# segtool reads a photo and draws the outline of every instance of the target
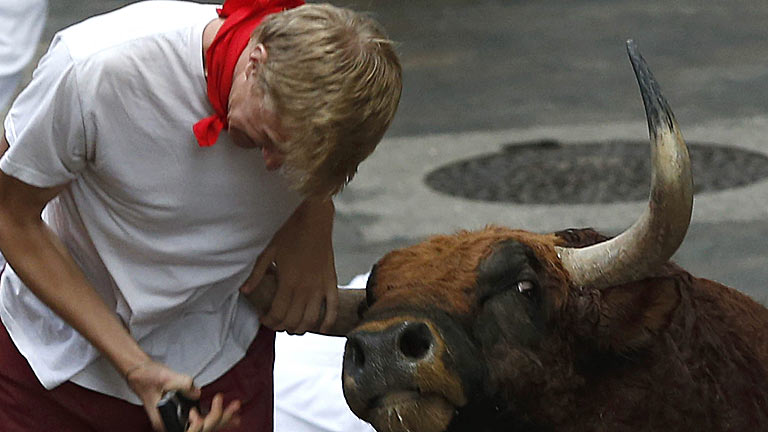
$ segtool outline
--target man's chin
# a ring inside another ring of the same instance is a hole
[[[369,411],[366,421],[370,422],[378,432],[442,432],[446,430],[454,415],[456,408],[443,397],[436,394],[421,394],[409,391],[392,393],[382,398],[378,404]]]

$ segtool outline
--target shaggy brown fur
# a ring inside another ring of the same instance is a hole
[[[373,314],[439,310],[460,324],[475,347],[487,371],[482,393],[468,396],[500,403],[491,414],[511,420],[493,423],[487,412],[450,430],[495,431],[516,430],[513,422],[522,419],[530,430],[587,431],[745,431],[768,430],[768,310],[734,289],[706,280],[696,278],[670,262],[653,278],[605,289],[573,288],[558,259],[555,246],[581,247],[603,241],[607,238],[591,230],[572,230],[542,235],[496,227],[474,232],[461,232],[452,236],[437,236],[413,247],[391,252],[378,263],[374,282],[369,288]],[[538,276],[543,299],[539,307],[546,320],[533,342],[521,342],[518,329],[529,317],[511,317],[501,302],[480,305],[478,295],[478,268],[502,241],[510,238],[525,245],[532,251],[531,264]],[[478,329],[478,321],[492,324],[493,332]]]

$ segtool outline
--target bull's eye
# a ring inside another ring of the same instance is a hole
[[[519,292],[529,298],[533,298],[535,293],[535,289],[536,285],[532,281],[526,280],[522,280],[517,283],[517,288]]]
[[[524,278],[532,276],[517,275],[517,278],[507,282],[501,281],[482,288],[478,302],[479,307],[484,307],[487,302],[492,299],[505,294],[515,296],[515,290],[536,304],[540,299],[540,292],[538,283],[536,281],[535,276],[531,279]]]

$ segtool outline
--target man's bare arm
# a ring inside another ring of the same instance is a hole
[[[0,172],[0,249],[7,260],[32,292],[109,358],[122,373],[148,360],[148,356],[144,353],[119,320],[90,285],[64,245],[42,220],[40,214],[47,202],[58,194],[65,187],[37,188]],[[0,150],[4,151],[7,147],[7,142],[3,136]]]

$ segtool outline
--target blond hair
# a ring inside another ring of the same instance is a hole
[[[306,195],[334,195],[355,175],[359,163],[372,153],[392,121],[399,101],[402,88],[401,67],[392,43],[373,19],[350,10],[326,4],[309,4],[269,16],[254,32],[251,41],[265,45],[268,59],[255,69],[257,89],[263,92],[280,120],[282,129],[287,132],[288,142],[278,143],[279,149],[285,152],[284,172],[297,190]]]

